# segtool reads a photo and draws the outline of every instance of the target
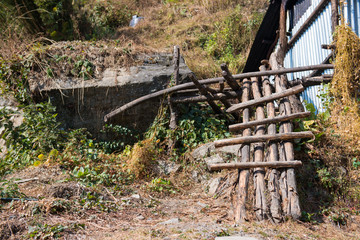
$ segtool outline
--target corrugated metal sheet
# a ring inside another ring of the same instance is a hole
[[[321,64],[324,60],[332,51],[320,48],[322,44],[329,44],[332,42],[331,25],[331,6],[330,1],[323,10],[287,53],[284,64],[286,68],[303,66]],[[321,112],[323,110],[323,106],[319,97],[318,97],[322,90],[321,86],[314,86],[306,89],[301,95],[301,100],[311,103],[315,106],[316,110]],[[320,0],[314,0],[311,5],[304,14],[294,26],[292,30],[293,35],[300,28],[316,7],[320,2]],[[287,78],[292,79],[301,78],[310,74],[311,71],[289,74]],[[329,70],[325,73],[331,73]]]
[[[360,1],[358,0],[347,0],[349,1],[344,1],[343,6],[343,10],[344,18],[349,25],[358,36],[359,36],[359,32],[360,14]]]
[[[303,34],[286,55],[284,64],[286,68],[317,64],[321,64],[331,51],[320,48],[322,44],[329,44],[332,42],[331,23],[331,6],[330,1],[316,19]],[[360,32],[360,0],[348,0],[344,2],[342,11],[344,18],[358,36]],[[314,86],[306,89],[301,95],[301,99],[314,104],[315,108],[321,113],[324,109],[319,95],[325,91],[321,86]],[[314,10],[321,0],[313,0],[311,5],[303,15],[296,23],[293,27],[292,32],[294,35]],[[288,74],[288,79],[294,79],[306,76],[312,72],[310,72],[305,72]],[[332,70],[328,70],[323,73],[328,74],[333,72]]]

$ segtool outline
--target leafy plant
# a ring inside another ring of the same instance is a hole
[[[176,189],[175,188],[171,182],[172,181],[161,178],[156,178],[152,180],[149,186],[149,189],[152,191],[162,193],[171,193],[175,194],[176,193]]]
[[[64,139],[67,135],[58,128],[59,124],[56,120],[55,107],[50,104],[50,102],[43,102],[45,103],[33,104],[19,107],[21,111],[16,111],[5,108],[0,108],[1,126],[5,128],[2,137],[6,143],[7,153],[6,155],[0,164],[0,174],[4,174],[7,173],[13,169],[24,167],[33,164],[41,154],[46,155],[54,149],[62,149],[64,146]],[[23,115],[23,123],[16,127],[13,122],[13,117]]]

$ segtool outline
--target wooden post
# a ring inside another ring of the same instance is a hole
[[[173,61],[174,67],[173,78],[170,83],[170,85],[173,84],[178,85],[179,83],[179,75],[180,55],[180,51],[178,46],[174,46],[174,52]],[[170,113],[170,120],[169,127],[171,131],[174,131],[177,127],[177,122],[178,114],[176,109],[175,108],[174,103],[172,103],[171,98],[171,94],[169,94],[168,97],[168,101]],[[176,142],[175,138],[169,138],[168,149],[168,153],[170,154],[175,146]]]
[[[276,223],[280,223],[282,221],[281,206],[281,202],[279,188],[279,171],[276,169],[271,169],[270,171],[268,183],[268,190],[270,194],[271,201],[270,206],[271,219]],[[268,146],[268,157],[267,162],[275,162],[279,161],[278,150],[277,143],[273,141],[269,141]],[[265,76],[266,77],[262,77],[264,96],[270,96],[272,93],[269,78]],[[268,102],[266,107],[267,111],[267,118],[275,118],[275,109],[274,102]],[[276,134],[276,124],[273,123],[268,125],[267,132],[269,134]],[[260,71],[266,71],[266,68],[263,64],[260,68]]]
[[[264,178],[265,172],[264,168],[256,168],[254,171],[254,189],[255,193],[254,206],[256,216],[259,221],[264,220],[267,216],[267,207],[265,195],[265,182]],[[264,162],[264,142],[254,143],[254,162]],[[255,99],[259,99],[262,97],[259,85],[259,80],[256,76],[251,79],[252,92]],[[259,105],[256,109],[256,120],[261,120],[265,119],[265,114],[263,106]],[[255,135],[260,136],[264,135],[265,131],[265,125],[258,125],[255,130]]]
[[[282,0],[280,8],[279,30],[279,47],[277,57],[277,61],[283,68],[283,63],[284,61],[287,48],[287,44],[286,27],[286,4],[287,0]]]
[[[285,205],[283,209],[285,214],[290,215],[295,219],[300,218],[301,214],[300,206],[299,201],[299,197],[297,191],[296,183],[295,172],[293,168],[286,169],[286,175],[287,187],[284,186],[283,191],[287,191],[287,198],[283,198],[284,204]],[[280,143],[280,160],[290,161],[294,161],[294,152],[293,143],[290,141],[284,141]],[[287,78],[283,75],[275,77],[275,84],[276,92],[281,92],[286,90]],[[291,114],[291,106],[290,102],[288,98],[283,98],[280,102],[279,110],[281,115],[287,115]],[[280,124],[280,133],[291,133],[293,129],[292,128],[292,124],[289,122],[284,122]],[[278,64],[276,56],[273,53],[270,59],[270,63],[272,68],[276,70],[280,68],[280,64]],[[285,181],[285,176],[283,172],[282,174],[283,180],[282,178],[281,182]]]
[[[339,19],[338,4],[338,0],[331,0],[331,13],[332,29],[332,33],[334,33],[339,23]]]
[[[237,199],[235,209],[235,221],[237,225],[246,220],[246,203],[248,191],[249,174],[249,170],[241,170],[239,173],[239,177]],[[250,81],[247,79],[243,79],[242,96],[242,102],[248,101],[250,97]],[[241,162],[250,162],[250,144],[244,144],[241,148]],[[250,121],[250,109],[246,107],[243,111],[243,123]],[[251,136],[251,130],[252,129],[248,128],[243,131],[243,136]]]

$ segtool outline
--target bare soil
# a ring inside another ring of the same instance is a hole
[[[3,203],[0,219],[0,239],[51,239],[55,238],[66,239],[214,239],[218,236],[235,235],[243,235],[255,237],[259,239],[359,239],[360,233],[360,216],[350,216],[346,226],[337,226],[325,217],[320,221],[308,223],[299,221],[287,220],[284,224],[274,225],[268,221],[258,222],[254,218],[239,226],[234,225],[229,195],[223,190],[223,195],[218,197],[210,196],[206,191],[207,180],[201,181],[195,181],[190,175],[182,172],[171,177],[177,188],[177,193],[155,192],[149,191],[147,181],[139,181],[126,187],[127,190],[118,195],[113,193],[109,189],[85,187],[79,183],[67,180],[70,176],[58,166],[41,166],[26,169],[11,175],[7,179],[27,179],[28,181],[18,184],[21,191],[29,197],[37,198],[39,201],[16,201]],[[95,204],[92,206],[87,194],[96,192],[101,197],[103,205],[110,206],[108,210]],[[231,176],[226,172],[218,173],[215,176]],[[64,229],[57,231],[54,227],[62,225]],[[81,204],[81,199],[86,199],[85,204]],[[207,172],[206,177],[212,177]]]

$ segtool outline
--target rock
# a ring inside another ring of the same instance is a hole
[[[209,205],[199,202],[197,202],[197,206],[198,205],[203,208],[207,207]]]
[[[155,168],[155,172],[161,175],[162,174],[169,175],[169,174],[178,172],[181,168],[181,165],[170,161],[163,160],[159,160],[158,163]]]
[[[204,160],[206,163],[206,164],[210,165],[208,164],[224,163],[224,161],[222,157],[218,154],[214,154],[216,155],[213,155],[204,159]]]
[[[258,240],[258,238],[251,237],[247,236],[226,236],[224,237],[216,237],[215,240]]]
[[[227,154],[229,154],[236,155],[236,156],[240,155],[241,152],[240,151],[241,144],[237,144],[237,145],[226,146],[222,147],[216,149],[216,152]]]
[[[141,196],[138,194],[134,194],[130,196],[132,197],[131,198],[139,200],[141,199]]]
[[[176,224],[180,222],[180,219],[178,218],[174,218],[160,223],[157,224],[159,225],[163,225]]]
[[[212,179],[211,178],[209,185],[208,184],[209,189],[208,192],[210,195],[214,195],[216,192],[221,182],[222,178],[220,177]]]
[[[146,218],[144,216],[140,215],[135,218],[137,220],[144,220]]]
[[[199,160],[209,156],[211,152],[215,151],[215,144],[212,142],[203,145],[195,149],[191,154],[191,156],[195,159]]]
[[[196,170],[192,172],[192,179],[197,182],[201,182],[207,179],[205,175],[201,174],[197,171]]]

